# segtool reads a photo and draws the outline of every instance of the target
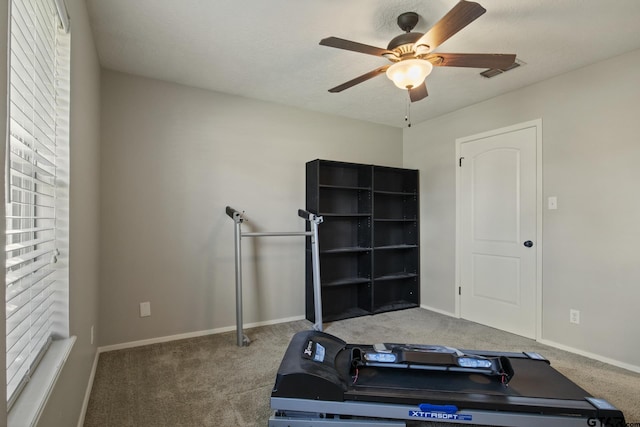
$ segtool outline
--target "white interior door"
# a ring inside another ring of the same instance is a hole
[[[459,254],[460,272],[460,313],[463,318],[531,338],[536,338],[537,304],[537,223],[537,131],[536,125],[520,128],[511,128],[464,139],[460,144],[460,168],[458,201],[460,205],[459,229],[461,246]]]

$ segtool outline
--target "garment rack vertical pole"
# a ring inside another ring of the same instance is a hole
[[[314,294],[314,307],[315,317],[314,330],[322,331],[322,307],[320,287],[319,249],[318,234],[318,225],[323,222],[322,216],[316,215],[304,210],[298,210],[298,215],[310,223],[311,231],[297,232],[242,232],[241,225],[245,220],[244,213],[227,206],[226,211],[227,215],[232,218],[235,224],[234,238],[235,240],[235,270],[236,292],[236,314],[237,346],[247,346],[250,342],[249,338],[243,334],[242,289],[242,262],[241,239],[244,237],[263,237],[286,236],[302,236],[311,238],[313,282]]]

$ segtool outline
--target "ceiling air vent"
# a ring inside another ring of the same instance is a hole
[[[513,64],[507,67],[501,69],[497,68],[488,69],[482,72],[480,72],[480,75],[487,78],[491,78],[504,73],[525,64],[521,61],[517,59],[516,59]]]

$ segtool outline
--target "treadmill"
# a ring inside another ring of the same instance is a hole
[[[613,427],[626,425],[623,413],[604,399],[595,398],[554,369],[544,357],[534,352],[517,353],[454,349],[450,347],[385,343],[372,345],[348,344],[335,336],[319,331],[303,331],[294,335],[279,367],[271,397],[272,415],[269,420],[269,427],[303,427],[366,426],[383,427],[416,426],[431,422],[495,426],[552,426],[565,427],[604,426]]]

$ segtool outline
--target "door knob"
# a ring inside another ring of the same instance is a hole
[[[533,242],[530,240],[528,240],[524,242],[524,246],[529,248],[533,246]]]

